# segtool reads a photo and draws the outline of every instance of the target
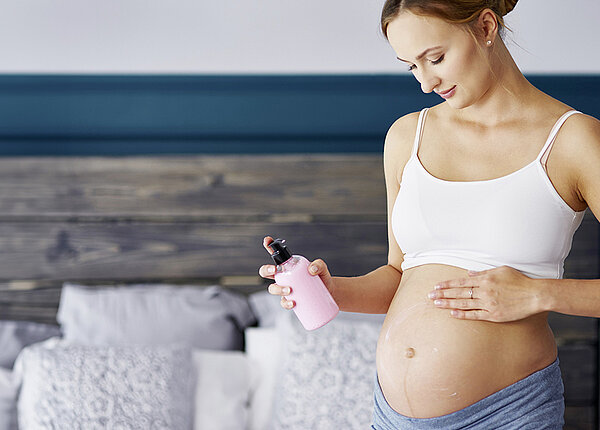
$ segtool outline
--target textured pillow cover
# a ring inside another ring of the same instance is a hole
[[[24,321],[20,321],[0,320],[0,367],[11,369],[17,356],[25,346],[61,335],[59,327],[53,325]]]
[[[375,373],[375,351],[383,316],[379,315],[362,318],[350,315],[335,319],[326,325],[314,331],[306,331],[290,312],[287,318],[282,319],[280,326],[280,336],[283,342],[282,357],[283,362],[279,373],[275,390],[274,414],[271,426],[272,430],[293,429],[328,430],[333,429],[365,429],[370,427],[373,413],[373,384]]]
[[[20,430],[47,428],[64,429],[166,429],[181,430],[192,429],[193,418],[194,374],[191,352],[188,348],[176,347],[104,347],[75,345],[52,339],[25,348],[19,356],[15,365],[15,372],[19,374],[22,383],[18,401],[18,422]]]
[[[243,328],[255,323],[255,318],[245,297],[217,286],[206,287],[162,285],[139,285],[108,287],[87,287],[70,284],[64,284],[57,317],[66,340],[85,345],[163,345],[175,343],[184,344],[194,349],[243,350]]]

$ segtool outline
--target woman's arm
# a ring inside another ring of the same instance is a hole
[[[537,279],[533,281],[538,284],[540,289],[543,293],[542,298],[541,310],[557,312],[565,314],[592,317],[600,318],[600,279]]]
[[[581,123],[573,137],[577,144],[573,146],[578,150],[573,154],[578,162],[579,170],[577,191],[581,199],[585,201],[597,220],[600,220],[600,121],[590,116],[580,117]],[[543,306],[545,310],[574,315],[600,317],[600,279],[583,280],[577,279],[541,279],[536,281],[544,291],[545,300]]]
[[[342,311],[380,314],[386,313],[401,280],[401,271],[390,265],[385,265],[380,267],[365,275],[354,277],[333,277],[334,283],[334,289],[331,293],[334,299]]]

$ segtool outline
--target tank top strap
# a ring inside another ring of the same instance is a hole
[[[419,115],[417,128],[414,141],[413,148],[411,156],[415,156],[417,153],[420,142],[422,137],[423,131],[423,125],[428,112],[429,108],[425,108],[421,110]]]
[[[568,118],[572,115],[581,112],[576,110],[570,110],[562,115],[556,122],[551,130],[547,140],[537,157],[536,160],[541,160],[541,165],[545,167],[546,162],[548,158],[551,148],[556,138],[558,132],[561,127]]]

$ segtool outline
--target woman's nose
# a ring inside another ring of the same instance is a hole
[[[435,87],[436,88],[439,85],[440,81],[436,76],[429,74],[422,74],[420,77],[421,87],[423,92],[426,93],[431,93]]]

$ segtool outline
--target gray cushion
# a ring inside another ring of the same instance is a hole
[[[163,345],[178,343],[198,349],[233,350],[243,350],[243,330],[256,322],[245,296],[224,289],[218,286],[203,287],[163,285],[139,285],[108,287],[99,286],[94,288],[65,284],[63,288],[57,318],[61,326],[65,340],[87,345]]]
[[[58,326],[24,321],[0,321],[0,367],[11,369],[17,356],[25,346],[60,335],[60,330]]]

